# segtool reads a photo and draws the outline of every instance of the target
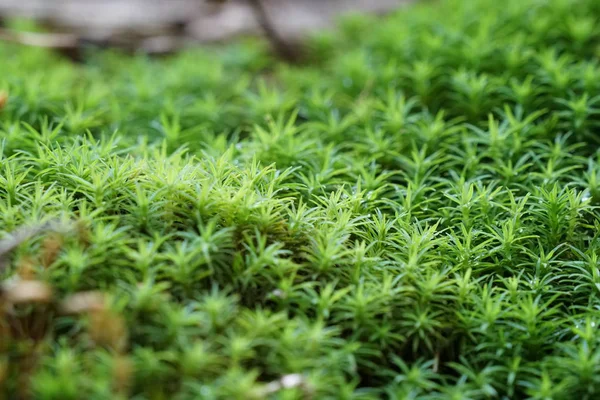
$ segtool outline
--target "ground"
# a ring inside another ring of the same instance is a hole
[[[443,0],[410,7],[384,19],[354,17],[310,40],[311,62],[294,66],[272,59],[266,45],[253,41],[188,52],[160,60],[104,52],[92,54],[79,66],[46,51],[0,45],[0,89],[6,93],[0,116],[0,228],[6,245],[10,232],[36,231],[4,257],[0,326],[0,378],[7,398],[62,399],[262,399],[596,399],[600,391],[600,269],[600,167],[598,153],[600,118],[600,3],[594,0]]]

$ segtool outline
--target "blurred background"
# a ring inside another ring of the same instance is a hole
[[[5,22],[15,18],[25,18],[34,20],[45,29],[44,34],[15,32],[6,27],[1,28],[0,39],[31,45],[62,48],[76,47],[83,42],[141,50],[152,53],[169,52],[188,45],[226,40],[236,36],[263,34],[269,37],[276,48],[285,52],[284,45],[301,40],[303,36],[316,30],[328,28],[342,15],[350,13],[386,13],[415,0],[0,0],[0,20]]]

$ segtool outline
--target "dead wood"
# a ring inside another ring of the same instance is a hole
[[[233,0],[226,1],[206,0],[0,0],[0,18],[23,17],[33,18],[48,29],[48,34],[12,32],[0,27],[0,39],[25,45],[53,48],[75,56],[84,46],[112,47],[149,53],[168,53],[193,44],[227,40],[240,35],[263,35],[267,37],[278,54],[291,61],[299,59],[301,54],[298,44],[305,35],[313,31],[330,27],[340,15],[351,12],[380,13],[389,11],[414,0]]]

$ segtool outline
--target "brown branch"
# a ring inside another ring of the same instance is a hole
[[[296,48],[283,39],[274,25],[262,0],[248,0],[256,18],[261,28],[265,33],[274,49],[280,56],[289,61],[296,62],[300,60],[301,55],[297,48]]]

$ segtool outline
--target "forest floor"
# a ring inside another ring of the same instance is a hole
[[[6,398],[68,399],[596,399],[600,393],[600,237],[600,63],[600,2],[593,0],[441,0],[435,4],[417,4],[382,19],[367,16],[346,18],[335,30],[320,33],[307,44],[312,61],[298,66],[273,59],[265,42],[251,40],[154,59],[105,51],[90,54],[82,64],[72,63],[47,50],[0,44],[0,311],[0,381]]]

